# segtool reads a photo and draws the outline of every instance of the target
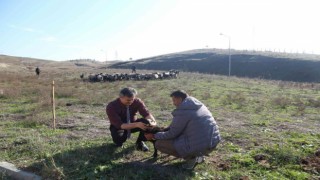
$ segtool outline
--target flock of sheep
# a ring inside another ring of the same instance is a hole
[[[105,73],[93,74],[89,74],[88,77],[88,81],[91,82],[111,82],[125,80],[149,80],[164,79],[168,79],[177,78],[179,73],[179,71],[177,70],[169,70],[171,71],[161,73],[157,72],[144,74],[134,73],[128,73],[130,74],[124,73],[104,74]],[[84,74],[81,74],[80,78],[82,79],[84,78]]]

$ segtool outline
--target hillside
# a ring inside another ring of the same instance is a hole
[[[288,81],[305,82],[320,82],[320,55],[298,54],[265,52],[257,52],[241,51],[231,50],[231,76],[257,78]],[[194,50],[181,52],[141,59],[139,60],[116,63],[109,67],[114,68],[130,68],[134,65],[139,69],[145,69],[164,70],[177,69],[182,71],[206,73],[224,75],[228,75],[229,60],[228,51],[226,50],[212,49],[202,49],[198,50]]]
[[[21,57],[10,56],[4,55],[0,55],[0,69],[2,72],[9,73],[22,73],[26,75],[32,75],[35,73],[35,69],[38,65],[39,69],[40,67],[41,73],[54,73],[61,70],[65,72],[67,75],[67,73],[71,73],[76,69],[81,71],[81,69],[83,73],[90,72],[96,72],[103,67],[105,68],[108,64],[104,62],[95,61],[91,60],[80,60],[60,61],[56,61],[37,59],[33,58]]]
[[[319,130],[320,84],[298,83],[231,77],[196,73],[182,72],[179,78],[166,80],[132,81],[123,81],[91,83],[79,79],[79,74],[85,72],[100,72],[105,63],[76,61],[86,66],[75,65],[73,61],[57,62],[6,56],[1,56],[0,65],[0,160],[15,164],[19,168],[23,170],[33,172],[45,179],[232,179],[289,179],[319,179],[320,167],[320,135]],[[105,110],[106,104],[117,97],[121,88],[130,86],[136,88],[139,93],[138,97],[142,99],[161,127],[166,127],[171,123],[174,106],[169,95],[174,90],[183,89],[206,105],[215,118],[221,132],[222,140],[217,149],[208,156],[205,163],[200,164],[192,171],[182,169],[183,160],[160,153],[157,159],[152,158],[153,148],[151,143],[147,142],[151,152],[142,152],[135,149],[136,132],[125,144],[124,148],[116,148],[113,144],[109,129],[110,125]],[[55,106],[57,129],[52,129],[51,80],[55,80]],[[39,77],[35,75],[34,68],[38,64],[43,70]],[[4,172],[0,172],[0,179],[11,179]],[[113,73],[115,69],[102,69],[107,73]],[[119,72],[128,70],[116,69]]]

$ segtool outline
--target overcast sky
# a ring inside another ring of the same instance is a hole
[[[231,41],[231,48],[235,49],[260,50],[265,50],[320,54],[320,27],[318,18],[320,17],[319,2],[315,0],[187,0],[0,0],[0,54],[55,60],[65,60],[83,58],[97,59],[101,61],[117,59],[126,60],[130,58],[136,59],[169,53],[193,49],[208,48],[228,48],[228,37]],[[227,35],[221,37],[220,33]]]

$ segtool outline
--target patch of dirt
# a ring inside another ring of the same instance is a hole
[[[238,179],[240,180],[250,180],[249,176],[243,176]]]
[[[231,167],[231,163],[229,162],[222,162],[218,164],[217,167],[219,170],[224,171],[229,170]]]
[[[266,168],[270,168],[271,167],[268,161],[269,158],[271,158],[267,155],[263,154],[258,154],[253,157],[258,164]]]
[[[0,119],[9,120],[19,121],[20,120],[25,120],[27,116],[23,114],[0,114]]]
[[[104,119],[98,116],[93,112],[98,112],[103,111],[101,107],[92,106],[84,105],[71,105],[73,106],[68,106],[68,110],[72,115],[63,119],[57,120],[57,128],[62,129],[67,129],[71,132],[62,136],[62,138],[73,139],[80,139],[78,138],[87,139],[94,139],[100,137],[106,137],[109,133],[110,135],[109,126],[110,124],[108,119]]]
[[[248,115],[244,113],[234,112],[229,112],[225,114],[221,114],[219,117],[215,117],[216,120],[219,126],[221,123],[221,126],[231,128],[238,129],[240,127],[246,127],[250,125],[244,120],[248,119]]]
[[[104,119],[100,119],[92,115],[84,115],[80,117],[79,116],[75,116],[67,119],[60,120],[57,124],[57,128],[62,129],[68,129],[70,130],[70,134],[69,134],[64,138],[73,139],[79,137],[87,139],[95,139],[93,138],[108,136],[106,135],[110,134],[109,129],[108,131],[109,124],[108,120]]]
[[[320,174],[320,157],[314,156],[310,157],[308,157],[301,160],[301,165],[305,171],[306,171],[316,174]]]
[[[208,156],[210,157],[206,157],[206,161],[209,163],[213,164],[218,170],[225,171],[230,169],[231,167],[231,163],[227,161],[222,160],[220,156]]]
[[[320,149],[318,149],[314,154],[314,155],[301,159],[301,162],[300,163],[302,167],[304,170],[312,173],[317,174],[319,175],[320,173]]]
[[[317,133],[319,128],[320,128],[319,124],[316,124],[312,122],[308,123],[304,123],[307,121],[310,121],[310,118],[305,117],[301,117],[300,119],[298,118],[293,119],[296,121],[292,122],[283,122],[278,125],[274,127],[272,127],[273,130],[277,132],[285,130],[292,130],[303,133],[307,132],[312,133]]]
[[[258,154],[254,156],[255,161],[260,161],[269,159],[268,158],[268,156],[264,154]]]
[[[0,63],[0,68],[6,68],[10,65],[8,65],[4,63]]]

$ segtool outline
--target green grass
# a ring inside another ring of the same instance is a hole
[[[298,88],[290,84],[278,84],[280,82],[221,77],[220,76],[183,73],[179,79],[156,81],[125,81],[110,83],[89,83],[78,80],[78,73],[70,74],[66,78],[62,71],[54,74],[56,86],[56,115],[58,126],[57,130],[52,129],[52,113],[50,95],[51,83],[45,78],[36,80],[27,76],[20,79],[25,83],[20,84],[15,81],[0,80],[1,87],[5,87],[4,92],[0,97],[1,114],[0,119],[0,160],[13,163],[22,169],[32,171],[46,179],[221,179],[315,179],[319,177],[319,171],[306,171],[301,164],[301,160],[307,157],[313,157],[314,152],[320,147],[319,120],[319,112],[320,92],[313,89]],[[174,109],[169,96],[172,91],[178,89],[183,89],[207,105],[218,123],[223,140],[218,147],[207,159],[206,163],[198,165],[193,172],[181,169],[182,160],[160,154],[159,160],[151,159],[152,152],[146,153],[139,152],[134,149],[135,137],[128,141],[124,149],[118,149],[114,147],[109,133],[105,111],[106,104],[117,97],[119,90],[127,85],[138,89],[138,97],[143,99],[148,108],[157,119],[160,126],[167,126],[172,118],[170,113]],[[255,157],[263,155],[264,159],[256,161]],[[70,102],[72,106],[65,105]],[[0,173],[0,178],[5,176]]]

